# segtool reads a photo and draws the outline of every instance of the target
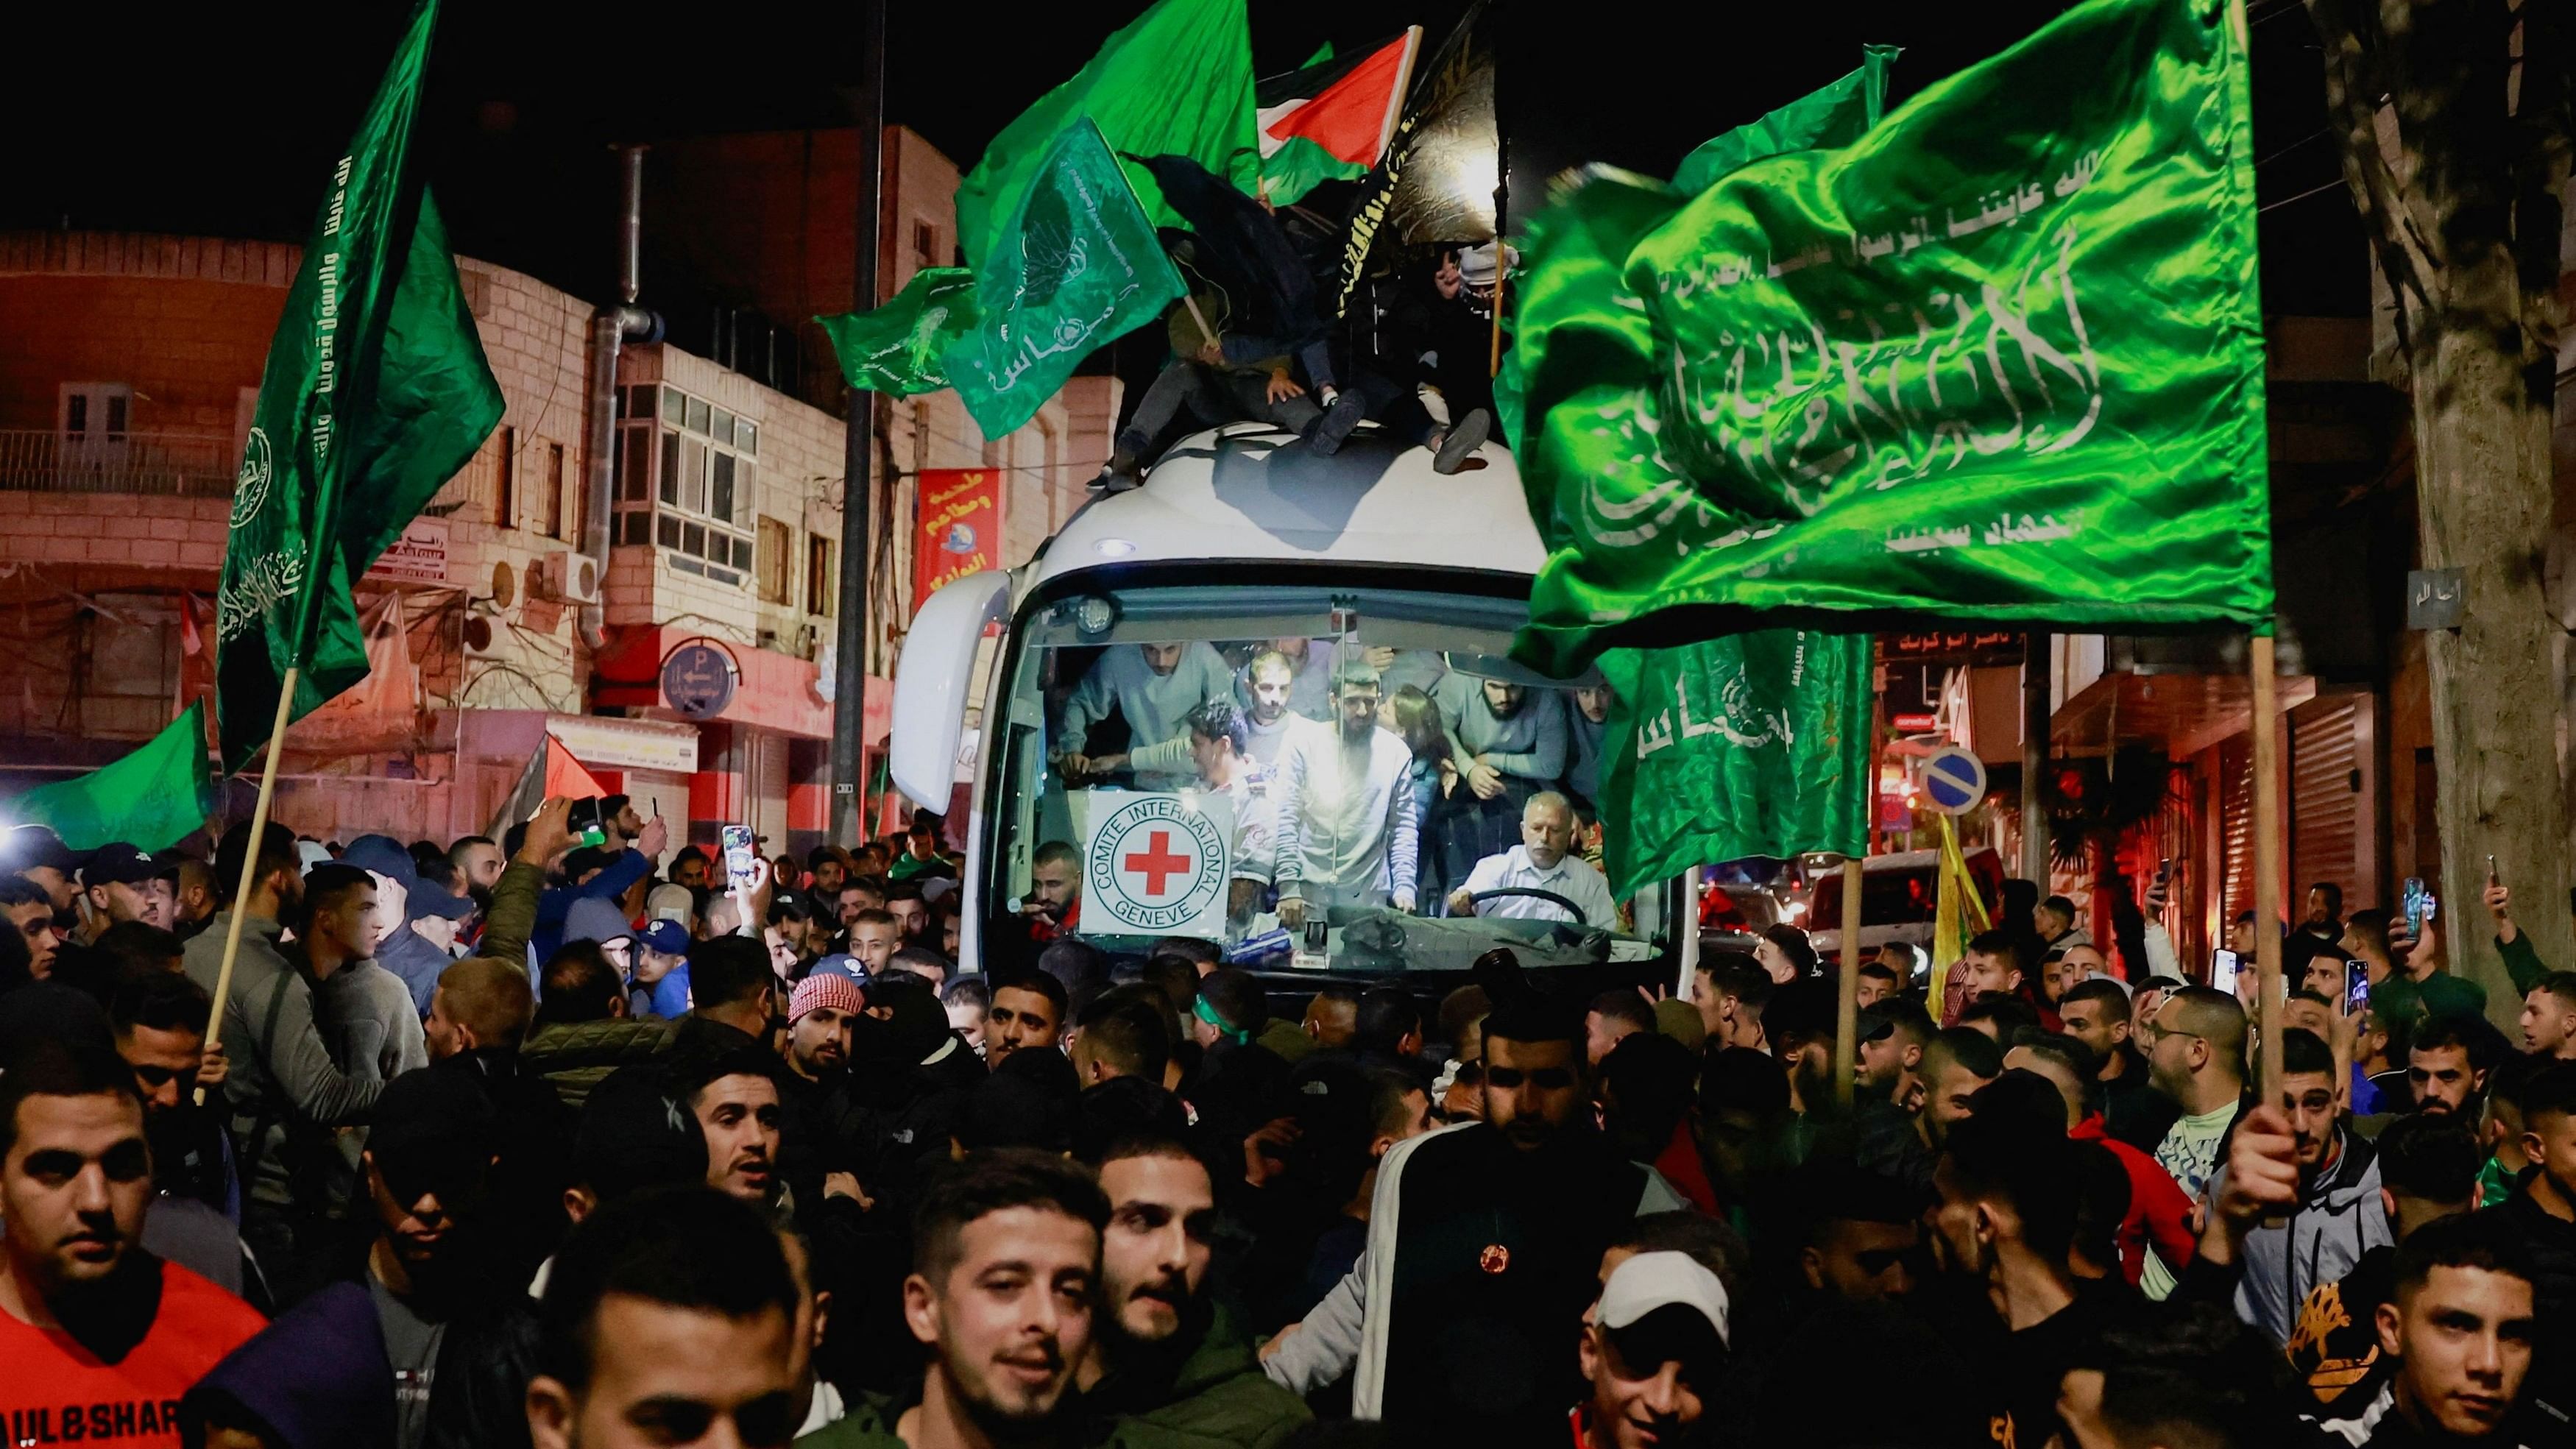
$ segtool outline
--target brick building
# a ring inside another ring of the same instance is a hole
[[[826,825],[830,679],[844,490],[844,423],[830,411],[669,343],[625,346],[618,362],[610,548],[599,578],[600,638],[581,634],[592,302],[480,259],[459,258],[467,301],[508,405],[501,425],[356,591],[376,668],[367,683],[289,732],[275,813],[299,833],[342,839],[371,830],[442,839],[482,829],[546,732],[556,734],[604,780],[705,840],[725,821],[749,822],[777,847],[802,848]],[[276,242],[60,231],[0,235],[0,513],[0,652],[19,683],[0,692],[0,792],[106,762],[160,728],[212,682],[213,612],[235,466],[299,247]],[[1106,452],[1115,383],[1079,378],[1013,437],[986,441],[948,393],[889,406],[875,494],[877,594],[871,610],[871,743],[882,742],[884,686],[910,610],[912,476],[925,467],[1006,468],[1004,561],[1021,562],[1075,505]],[[890,128],[886,213],[949,228],[955,169],[909,133]],[[735,683],[729,701],[706,718],[684,718],[661,689],[663,662],[688,646],[711,648]],[[646,208],[762,228],[758,209],[668,192]],[[849,208],[839,214],[841,307],[848,297]],[[882,290],[889,297],[911,271],[887,267]]]

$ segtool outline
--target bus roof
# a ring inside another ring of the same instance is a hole
[[[1069,520],[1030,566],[1023,589],[1087,569],[1162,562],[1293,561],[1392,564],[1534,576],[1545,556],[1510,452],[1490,441],[1454,476],[1435,475],[1428,448],[1400,448],[1366,425],[1331,458],[1313,455],[1282,430],[1255,424],[1238,424],[1189,437],[1166,452],[1139,488],[1093,499]]]

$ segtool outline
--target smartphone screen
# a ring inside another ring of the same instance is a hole
[[[2368,974],[2365,962],[2355,959],[2348,959],[2346,963],[2346,997],[2348,1010],[2357,1012],[2367,1007],[2370,995]]]
[[[753,831],[746,825],[727,824],[721,828],[721,837],[730,890],[739,892],[751,889],[757,882],[758,861]]]
[[[2405,880],[2403,888],[2403,909],[2410,937],[2421,938],[2423,925],[2429,914],[2424,880],[2419,877],[2410,877]]]
[[[2212,989],[2231,993],[2235,992],[2240,971],[2240,953],[2226,949],[2215,950],[2209,984]]]
[[[604,802],[600,797],[584,797],[573,801],[567,816],[567,829],[572,838],[583,844],[595,846],[605,844],[606,836],[602,807]]]

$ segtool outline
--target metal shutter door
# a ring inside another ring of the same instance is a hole
[[[2357,743],[2358,701],[2349,696],[2316,702],[2304,715],[2291,721],[2291,843],[2293,915],[2304,913],[2306,887],[2321,880],[2338,885],[2348,903],[2367,899],[2359,883],[2360,825],[2355,775],[2360,765]]]

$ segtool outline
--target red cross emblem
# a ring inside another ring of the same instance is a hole
[[[1171,850],[1169,831],[1157,829],[1150,833],[1148,850],[1123,855],[1122,869],[1142,875],[1146,883],[1145,896],[1159,897],[1167,893],[1167,882],[1170,877],[1191,872],[1195,857]]]

